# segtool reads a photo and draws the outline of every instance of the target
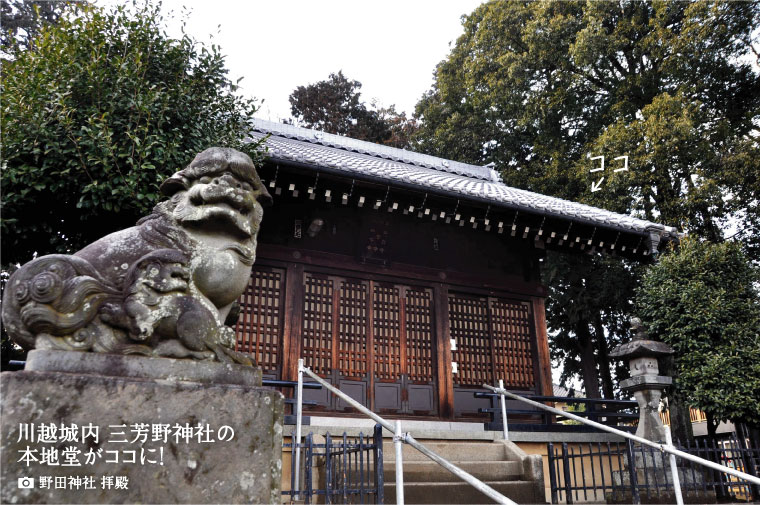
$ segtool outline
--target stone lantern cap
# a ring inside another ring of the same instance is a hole
[[[633,359],[641,357],[657,357],[666,356],[674,353],[674,351],[670,346],[663,342],[649,339],[639,318],[635,317],[631,319],[631,326],[635,333],[633,340],[627,343],[618,346],[610,352],[609,356],[620,359]]]

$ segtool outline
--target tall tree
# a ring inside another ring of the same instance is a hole
[[[381,107],[376,109],[376,113],[383,124],[388,136],[382,143],[393,147],[405,149],[414,147],[412,139],[417,129],[417,121],[413,118],[408,118],[405,112],[397,112],[393,104],[388,107]]]
[[[607,257],[572,255],[553,253],[547,256],[544,269],[544,280],[549,287],[547,306],[548,313],[552,315],[551,358],[564,364],[560,380],[564,381],[577,375],[582,378],[588,397],[614,398],[613,369],[617,378],[627,377],[626,365],[609,359],[609,351],[627,337],[629,326],[628,322],[633,306],[633,293],[637,283],[638,266]],[[589,307],[597,308],[599,312],[589,315]]]
[[[397,113],[394,105],[384,108],[376,109],[373,102],[369,108],[361,99],[360,89],[362,85],[359,81],[347,79],[340,70],[338,73],[331,73],[328,79],[304,86],[297,87],[290,95],[291,113],[298,123],[306,127],[367,141],[389,145],[400,148],[408,147],[410,138],[416,128],[416,121],[407,119],[405,112]]]
[[[7,59],[3,61],[1,119],[3,154],[2,189],[2,258],[5,263],[29,261],[34,253],[69,252],[111,231],[133,224],[158,201],[158,184],[178,168],[187,164],[197,152],[214,145],[236,146],[255,156],[256,146],[241,144],[250,129],[248,120],[255,110],[255,101],[237,96],[236,87],[229,79],[218,46],[202,46],[186,35],[176,40],[166,34],[158,7],[145,4],[129,10],[122,5],[107,11],[91,5],[82,6],[79,16],[61,16],[56,24],[43,25],[31,45],[14,44]]]
[[[620,0],[609,2],[488,2],[463,19],[464,31],[448,57],[436,67],[434,87],[422,97],[415,111],[422,124],[416,140],[425,152],[480,164],[495,163],[507,184],[600,206],[616,212],[632,213],[716,240],[721,239],[721,226],[732,211],[750,208],[758,199],[757,186],[749,190],[740,187],[735,174],[757,172],[745,144],[754,144],[760,122],[760,80],[745,57],[760,16],[758,3],[692,2],[636,2]],[[549,302],[548,324],[555,332],[554,345],[586,358],[596,357],[613,342],[601,343],[602,336],[626,334],[627,300],[633,296],[632,268],[619,266],[603,282],[628,286],[613,308],[608,299],[585,295],[572,304]],[[598,261],[586,258],[571,268],[549,257],[555,301],[563,294],[584,292],[583,279],[592,279]],[[615,157],[628,156],[628,172],[607,170],[601,191],[590,191],[599,161],[589,159],[604,154],[608,166]],[[586,394],[596,395],[598,378],[586,380]]]

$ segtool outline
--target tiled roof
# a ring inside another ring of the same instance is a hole
[[[552,383],[553,391],[553,396],[562,397],[574,397],[576,392],[572,389],[569,389],[557,384]]]
[[[603,209],[510,187],[502,183],[496,171],[487,167],[467,164],[308,129],[257,119],[253,119],[255,133],[251,136],[257,140],[269,134],[266,142],[271,160],[283,163],[294,162],[302,165],[345,172],[346,176],[359,175],[375,179],[386,184],[395,184],[416,187],[423,191],[431,190],[450,195],[456,198],[476,200],[488,203],[610,228],[626,232],[645,233],[655,232],[665,238],[678,238],[677,229],[630,216],[611,212]]]

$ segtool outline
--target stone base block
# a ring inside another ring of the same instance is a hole
[[[279,392],[243,384],[226,384],[204,381],[203,377],[235,376],[229,365],[204,363],[206,369],[192,382],[181,369],[194,363],[172,361],[173,378],[141,378],[135,370],[160,368],[162,358],[96,356],[93,363],[76,367],[77,373],[51,371],[57,363],[86,359],[80,355],[61,358],[50,354],[44,358],[48,365],[37,366],[37,371],[7,372],[0,377],[0,445],[1,482],[0,503],[280,503],[280,487],[283,399]],[[103,361],[108,361],[117,373],[119,360],[126,376],[104,376]]]
[[[668,490],[660,490],[659,494],[655,491],[640,490],[639,495],[639,499],[641,504],[672,504],[676,503],[675,492]],[[713,504],[717,503],[715,494],[711,491],[700,491],[696,492],[692,491],[684,492],[682,496],[684,503],[691,504]],[[609,504],[629,504],[633,503],[633,497],[629,488],[615,493],[606,493],[606,502]]]
[[[647,469],[640,467],[636,469],[636,479],[638,484],[641,503],[646,504],[668,504],[676,502],[672,484],[671,468],[660,463],[653,466],[652,462],[659,462],[655,457],[654,461],[649,456]],[[714,492],[703,487],[703,475],[688,468],[679,467],[678,472],[684,503],[716,504],[716,497]],[[632,503],[630,472],[626,469],[622,471],[614,471],[612,475],[614,484],[620,490],[606,495],[607,503]],[[642,460],[641,455],[637,453],[637,461]]]

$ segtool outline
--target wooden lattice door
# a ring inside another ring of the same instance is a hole
[[[255,265],[249,283],[245,291],[238,301],[240,308],[240,313],[235,327],[236,335],[236,350],[251,355],[266,377],[271,378],[281,378],[282,313],[284,290],[285,270]]]
[[[488,306],[488,298],[462,295],[451,295],[449,299],[449,309],[450,335],[453,340],[452,353],[452,361],[456,365],[452,367],[454,386],[478,386],[484,383],[491,383],[493,378],[493,366],[491,348]]]
[[[478,408],[490,406],[488,400],[475,398],[473,393],[479,390],[484,383],[493,385],[501,378],[507,388],[529,392],[536,392],[535,351],[533,325],[530,303],[525,301],[457,293],[449,295],[449,322],[452,341],[452,376],[454,387],[454,410],[456,415],[472,415],[478,413]]]
[[[406,350],[405,361],[405,383],[406,399],[405,412],[417,414],[435,414],[437,410],[437,384],[436,375],[437,349],[434,331],[434,320],[432,291],[428,289],[404,287],[404,313]]]
[[[333,281],[330,277],[307,274],[304,280],[303,327],[302,331],[301,354],[304,360],[304,365],[308,367],[314,372],[325,378],[330,377],[333,366],[332,351],[333,317]]]
[[[410,414],[434,414],[437,410],[436,369],[432,292],[428,289],[329,275],[306,273],[304,279],[304,305],[301,353],[306,365],[358,401],[377,411]],[[325,394],[314,392],[308,396],[319,403],[318,409],[342,410],[347,407],[344,403]]]
[[[532,331],[531,305],[527,302],[497,298],[490,298],[492,337],[494,352],[494,381],[502,379],[507,387],[517,389],[535,390],[536,386],[536,372]]]
[[[304,277],[304,304],[301,353],[305,365],[363,404],[368,405],[369,377],[369,345],[368,341],[369,323],[368,302],[369,282],[330,275],[306,273]],[[319,409],[337,410],[345,409],[348,405],[323,391],[305,393],[305,398],[317,401]]]
[[[374,407],[376,411],[409,414],[435,414],[437,410],[437,392],[434,323],[431,290],[395,284],[373,282],[372,317],[373,329]]]
[[[390,411],[399,413],[402,409],[402,354],[401,297],[398,288],[392,284],[373,283],[372,295],[372,318],[374,389],[374,408],[378,411],[383,412]]]
[[[372,406],[368,394],[370,390],[369,359],[369,313],[368,302],[369,282],[342,278],[337,278],[333,281],[339,286],[336,299],[336,328],[333,341],[335,362],[334,373],[334,378],[339,388],[354,399],[367,406]],[[348,408],[348,404],[337,398],[335,405],[339,410]]]

